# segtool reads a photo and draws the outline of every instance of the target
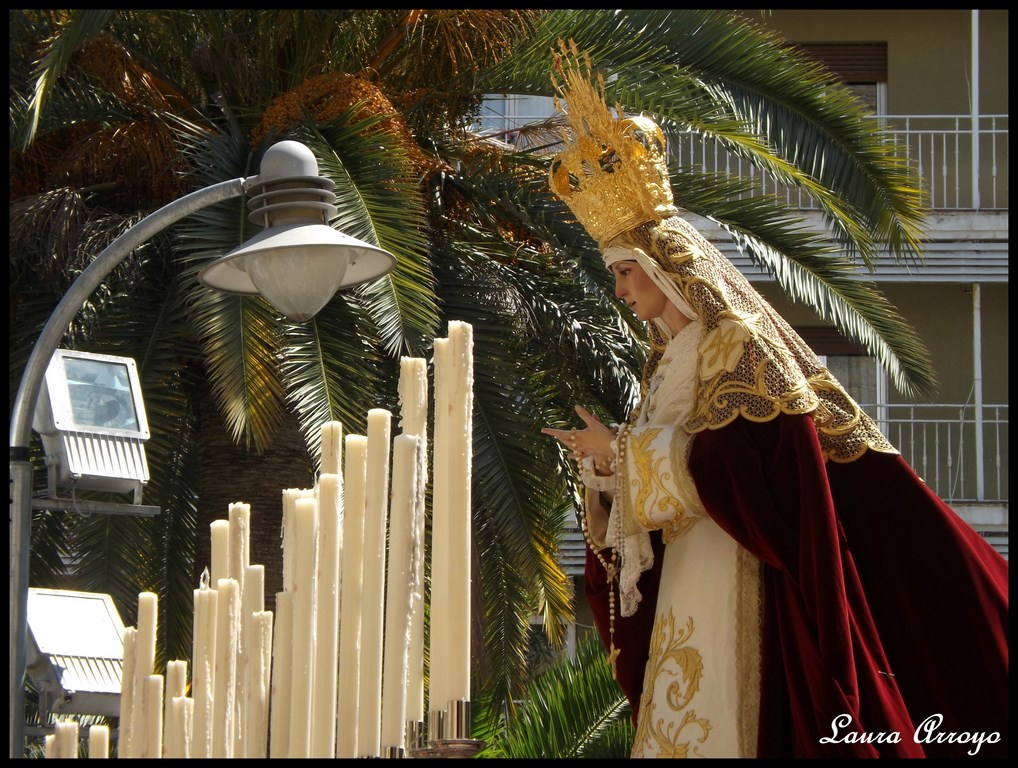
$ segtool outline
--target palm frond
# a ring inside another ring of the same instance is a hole
[[[47,42],[44,51],[35,64],[33,93],[27,107],[27,118],[21,134],[20,145],[22,149],[27,148],[35,138],[42,111],[59,78],[69,66],[73,55],[83,42],[97,35],[105,28],[115,11],[81,9],[68,12],[63,18],[55,21],[51,36]]]
[[[378,324],[381,341],[389,356],[397,361],[401,354],[421,356],[430,344],[438,325],[434,279],[427,264],[427,227],[417,184],[407,179],[410,158],[399,143],[382,131],[371,131],[382,116],[357,120],[355,107],[340,115],[337,119],[306,136],[305,141],[320,152],[320,172],[335,181],[338,213],[335,225],[341,231],[387,250],[397,257],[397,265],[392,273],[359,289],[367,310]]]
[[[344,434],[364,434],[367,410],[386,406],[378,401],[380,371],[386,362],[378,352],[377,332],[367,313],[356,298],[342,294],[336,296],[326,309],[305,323],[288,325],[284,331],[285,344],[281,352],[281,374],[286,384],[286,397],[292,408],[298,415],[301,431],[311,456],[321,457],[321,426],[327,422],[336,420],[343,424]]]
[[[259,297],[238,296],[217,292],[198,283],[197,273],[205,265],[245,241],[253,231],[253,225],[247,222],[244,200],[232,200],[198,210],[175,228],[180,274],[193,324],[204,354],[214,396],[233,440],[260,451],[269,444],[281,421],[283,388],[278,369],[278,354],[282,344],[279,319],[274,309]],[[202,139],[199,135],[189,147],[195,172],[194,181],[202,186],[247,176],[253,158],[241,137],[220,135]]]
[[[578,642],[574,661],[566,658],[549,668],[528,687],[523,703],[515,717],[506,718],[504,729],[486,733],[490,745],[478,756],[521,759],[590,758],[628,758],[633,737],[629,705],[613,677],[603,646],[595,633],[590,633]]]

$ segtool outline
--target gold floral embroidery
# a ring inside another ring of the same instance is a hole
[[[699,747],[707,741],[712,727],[709,719],[699,717],[692,707],[682,714],[681,721],[676,715],[688,707],[699,690],[703,671],[703,661],[700,651],[687,645],[694,632],[693,618],[689,617],[683,630],[676,630],[674,615],[670,608],[667,616],[661,613],[657,616],[652,634],[643,694],[641,698],[639,722],[631,756],[681,757],[702,756]],[[658,714],[658,702],[653,701],[654,686],[667,684],[665,703],[670,712]],[[666,677],[674,679],[666,682]]]
[[[686,532],[697,520],[696,516],[687,515],[683,505],[665,486],[665,481],[673,480],[668,451],[659,456],[653,447],[654,440],[661,434],[661,428],[650,428],[638,431],[628,430],[626,451],[631,459],[636,476],[629,483],[636,489],[634,511],[640,522],[647,530],[664,529],[669,541]],[[649,520],[646,513],[650,508],[656,511],[656,520]]]

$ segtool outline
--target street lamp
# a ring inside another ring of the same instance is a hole
[[[338,289],[381,278],[395,266],[395,258],[385,251],[332,229],[327,223],[336,212],[332,181],[319,177],[317,163],[310,150],[296,141],[282,141],[266,150],[258,176],[230,180],[195,191],[153,212],[114,240],[74,281],[49,317],[28,359],[12,409],[10,441],[10,697],[10,758],[21,758],[24,750],[24,683],[26,668],[28,582],[33,482],[33,468],[29,459],[32,420],[46,371],[70,322],[105,277],[132,252],[171,224],[205,207],[255,191],[250,203],[252,220],[266,229],[204,269],[198,277],[209,287],[240,294],[260,294],[290,319],[304,321],[319,311]]]

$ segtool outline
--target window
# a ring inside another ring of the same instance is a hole
[[[887,42],[861,42],[859,43],[797,43],[795,46],[826,66],[861,99],[869,106],[872,114],[879,115],[886,114],[887,97],[886,93],[887,79]]]

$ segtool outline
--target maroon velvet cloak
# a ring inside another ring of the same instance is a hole
[[[1007,756],[1008,665],[1007,628],[1007,561],[926,486],[900,456],[869,451],[851,463],[824,462],[810,415],[783,415],[762,424],[739,418],[724,428],[702,432],[694,438],[689,467],[704,507],[717,523],[763,563],[764,612],[758,757],[868,757],[877,756],[998,757]],[[660,572],[661,541],[654,532],[655,566],[640,578],[641,603],[634,616],[615,618],[618,680],[637,715]],[[608,641],[608,594],[603,567],[587,548],[586,594],[603,640]],[[838,715],[851,715],[852,726],[832,726]],[[880,741],[854,741],[849,731],[858,731]],[[928,730],[920,725],[939,715],[944,720]],[[1000,734],[996,744],[985,741],[991,733]],[[900,743],[887,743],[893,733],[899,733]]]

